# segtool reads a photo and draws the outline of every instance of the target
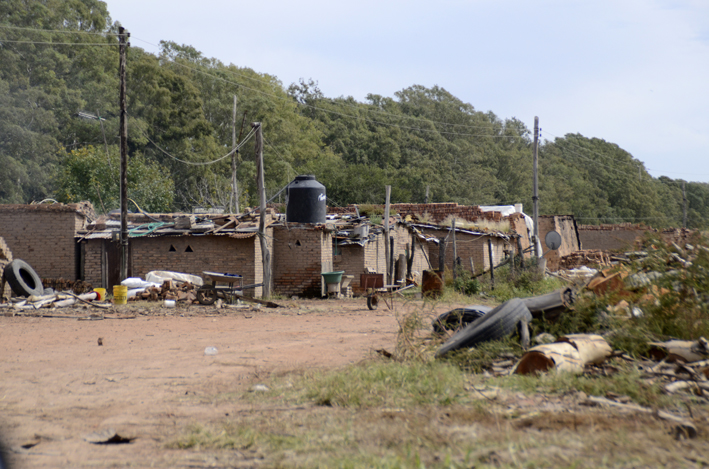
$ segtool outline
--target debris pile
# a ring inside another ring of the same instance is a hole
[[[173,300],[181,303],[190,304],[198,303],[196,293],[198,287],[189,282],[184,282],[179,284],[172,280],[165,280],[160,287],[150,286],[132,296],[129,295],[129,301],[143,300],[150,301],[156,301]]]
[[[561,258],[559,264],[560,270],[570,270],[585,266],[611,266],[611,256],[608,251],[600,250],[579,250],[571,253]]]
[[[71,291],[76,294],[81,294],[92,291],[94,287],[89,283],[82,280],[70,281],[72,280],[66,280],[62,278],[56,279],[52,279],[42,278],[42,284],[45,289],[51,288],[54,291]]]

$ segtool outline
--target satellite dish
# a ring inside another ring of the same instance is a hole
[[[552,250],[555,250],[559,248],[561,244],[561,237],[559,233],[555,231],[551,231],[546,234],[545,239],[545,243],[548,248]]]

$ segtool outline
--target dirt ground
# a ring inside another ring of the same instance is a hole
[[[148,304],[119,306],[115,312],[122,316],[137,315],[134,319],[87,320],[43,317],[0,317],[0,435],[10,467],[110,467],[116,465],[142,467],[173,467],[183,456],[179,450],[165,450],[163,442],[174,431],[197,417],[206,419],[225,412],[221,405],[196,405],[195,395],[247,389],[272,373],[318,367],[338,367],[365,359],[376,349],[394,347],[398,326],[395,312],[384,308],[370,312],[364,299],[320,300],[282,301],[283,309],[221,308],[194,306],[169,309]],[[113,429],[122,436],[136,439],[129,445],[99,445],[87,443],[88,434]],[[95,313],[96,309],[44,310],[44,312],[80,316]],[[205,355],[205,347],[217,347],[216,356]]]
[[[401,305],[395,312],[381,306],[376,312],[368,310],[364,299],[282,301],[283,309],[221,308],[194,306],[168,309],[145,303],[110,309],[108,316],[136,316],[132,319],[80,320],[95,309],[54,310],[54,314],[69,314],[76,318],[26,317],[14,316],[5,309],[6,316],[0,318],[0,436],[9,468],[45,467],[213,467],[207,455],[167,447],[166,443],[193,420],[207,421],[252,405],[209,399],[218,393],[247,391],[274,373],[303,369],[339,367],[371,357],[376,349],[394,350],[399,318],[405,308],[421,308],[420,304]],[[100,445],[87,442],[98,432],[112,432],[133,440],[130,444]],[[425,313],[432,316],[459,305],[439,304]],[[550,399],[526,399],[530,408]],[[205,347],[217,347],[217,355],[205,355]],[[526,401],[517,397],[517,407]],[[564,411],[558,404],[553,410]]]

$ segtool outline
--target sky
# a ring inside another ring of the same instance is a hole
[[[208,57],[278,77],[286,87],[302,78],[315,80],[326,97],[351,96],[361,102],[370,93],[394,98],[394,93],[413,85],[440,86],[479,111],[491,112],[502,119],[517,118],[533,130],[535,115],[539,117],[542,139],[553,140],[572,132],[613,142],[642,162],[651,175],[709,183],[709,2],[705,0],[441,0],[435,2],[416,0],[263,0],[259,1],[223,0],[106,0],[111,17],[131,32],[131,45],[157,54],[159,41],[166,40],[192,46]]]

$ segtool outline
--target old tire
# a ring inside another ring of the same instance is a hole
[[[572,289],[567,287],[544,295],[526,298],[521,299],[525,304],[535,319],[542,318],[554,322],[564,313],[570,311],[575,299],[575,293]]]
[[[483,342],[501,339],[510,335],[517,330],[518,324],[522,321],[527,322],[532,319],[532,315],[521,299],[512,299],[502,304],[470,324],[449,338],[437,351],[436,356],[440,357],[451,351],[465,347],[472,347]]]
[[[217,298],[217,293],[216,289],[212,288],[199,288],[196,293],[196,297],[199,303],[203,305],[210,305],[214,304]]]
[[[493,310],[492,307],[481,305],[475,305],[461,308],[458,308],[442,314],[432,321],[432,327],[435,332],[440,334],[446,331],[456,331],[464,327]]]
[[[376,294],[372,294],[367,296],[367,305],[370,310],[376,310],[378,307],[379,300]]]
[[[3,273],[6,280],[15,294],[19,296],[41,296],[44,290],[41,279],[29,264],[19,259],[15,259],[6,266]]]

